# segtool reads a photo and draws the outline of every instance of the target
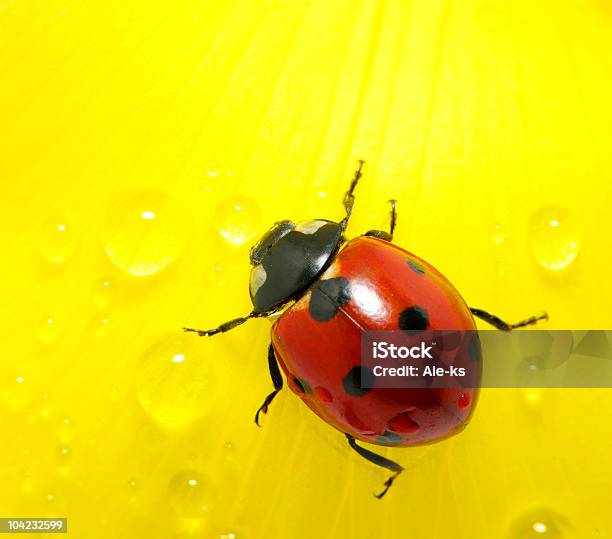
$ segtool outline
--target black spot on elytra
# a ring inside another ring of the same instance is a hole
[[[310,386],[306,380],[298,378],[299,377],[293,377],[293,382],[298,390],[303,394],[308,394],[312,393],[312,390]]]
[[[481,346],[479,336],[477,332],[474,332],[470,338],[470,341],[468,347],[468,353],[469,359],[473,362],[477,362],[481,360]]]
[[[311,288],[311,295],[309,305],[309,312],[314,319],[321,322],[329,321],[335,316],[340,308],[349,302],[351,293],[349,281],[344,277],[337,277],[329,279],[317,281]]]
[[[422,377],[424,384],[427,387],[431,387],[433,383],[434,380],[432,375],[428,373],[429,374],[424,374]],[[438,366],[436,365],[431,365],[434,369]]]
[[[401,312],[399,316],[399,325],[400,329],[408,331],[415,330],[426,330],[429,325],[429,314],[425,308],[418,306],[413,306]]]
[[[359,366],[360,367],[353,367],[343,379],[343,385],[346,393],[353,396],[362,397],[371,389],[375,381],[375,377],[372,371],[367,368]],[[362,387],[362,376],[363,377],[364,385],[369,387]]]
[[[419,263],[410,259],[408,259],[408,266],[419,275],[423,275],[425,274],[425,270],[423,266]]]
[[[392,445],[400,443],[403,441],[403,437],[398,434],[391,431],[384,431],[383,435],[377,436],[376,441],[377,443],[385,445]]]

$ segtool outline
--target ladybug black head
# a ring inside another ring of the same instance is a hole
[[[300,296],[319,276],[335,255],[341,242],[342,233],[341,224],[325,220],[314,220],[297,223],[297,225],[290,221],[279,221],[250,249],[250,261],[253,266],[250,279],[250,294],[255,313],[267,313]]]
[[[295,229],[295,225],[292,221],[284,220],[275,223],[260,239],[250,250],[250,263],[255,266],[261,262],[269,249],[288,233]]]

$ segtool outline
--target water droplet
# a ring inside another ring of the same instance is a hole
[[[499,245],[505,241],[506,237],[506,232],[504,227],[500,223],[495,223],[491,228],[490,237],[494,244]]]
[[[116,295],[116,289],[115,284],[108,276],[95,281],[92,287],[92,295],[94,303],[100,308],[107,308],[111,303]]]
[[[139,372],[137,386],[137,395],[140,403],[146,412],[164,426],[177,428],[187,425],[207,412],[215,401],[217,387],[214,358],[221,353],[218,342],[205,341],[190,334],[176,333],[162,338],[146,351],[139,366]]]
[[[50,345],[56,342],[59,333],[57,321],[53,317],[49,317],[44,319],[39,327],[38,335],[40,342],[46,345]]]
[[[220,168],[217,162],[213,161],[211,161],[208,165],[206,169],[206,175],[210,177],[211,178],[215,178],[219,176],[220,172]]]
[[[70,466],[72,458],[72,452],[69,446],[65,445],[60,445],[57,450],[57,457],[60,468],[60,474],[67,475],[70,471]]]
[[[111,384],[109,390],[109,400],[114,403],[118,401],[120,397],[119,389],[116,384]]]
[[[224,457],[226,462],[232,465],[235,461],[236,455],[236,449],[235,444],[231,441],[229,441],[225,443],[223,447],[224,451]]]
[[[260,219],[260,212],[256,201],[244,196],[232,196],[222,201],[217,207],[215,211],[214,222],[216,229],[221,236],[230,243],[237,246],[241,246],[254,237],[257,231]]]
[[[524,387],[520,390],[524,402],[530,406],[537,406],[541,403],[544,398],[545,394],[544,390],[536,387]]]
[[[214,263],[208,270],[207,275],[208,279],[213,285],[221,287],[227,283],[229,279],[231,272],[230,268],[220,263]]]
[[[516,519],[511,526],[508,536],[509,539],[563,539],[569,536],[571,529],[568,521],[560,514],[550,509],[541,508],[527,512]]]
[[[39,414],[42,419],[47,419],[51,415],[52,409],[49,401],[49,397],[48,393],[43,393],[40,398],[42,402],[39,409]]]
[[[91,322],[90,327],[91,336],[95,339],[101,339],[106,337],[111,331],[111,324],[109,318],[104,316],[100,318],[96,318]]]
[[[518,336],[518,347],[522,358],[526,360],[529,364],[540,369],[553,369],[563,364],[568,359],[573,346],[573,336],[571,332],[567,331],[548,331],[541,330],[537,331],[521,332]]]
[[[544,268],[554,271],[562,270],[568,266],[574,261],[580,250],[582,241],[582,227],[572,212],[565,208],[554,206],[548,206],[539,209],[531,217],[529,223],[529,237],[531,250],[535,258]]]
[[[516,373],[517,387],[527,388],[530,387],[546,387],[546,372],[537,365],[535,361],[529,358],[523,358],[519,363],[516,369]]]
[[[127,193],[116,202],[109,212],[104,233],[104,249],[111,261],[120,269],[132,275],[141,277],[158,273],[170,265],[183,251],[189,238],[190,223],[183,208],[169,194],[155,191]]]
[[[232,178],[233,174],[231,170],[223,168],[219,163],[212,161],[206,166],[203,178],[200,179],[202,173],[198,173],[198,182],[202,187],[205,192],[209,193],[213,191],[220,191],[222,188],[227,186],[227,181]]]
[[[55,264],[59,264],[65,262],[73,254],[77,247],[78,241],[77,235],[70,221],[64,217],[52,217],[44,222],[39,236],[38,245],[38,249],[41,255],[49,262]]]
[[[140,484],[136,479],[132,478],[127,482],[127,498],[129,503],[135,503],[138,501],[140,492]]]
[[[32,491],[34,484],[33,478],[33,474],[31,469],[25,469],[22,473],[23,481],[21,484],[21,489],[24,494],[28,494]]]
[[[69,442],[72,437],[73,433],[73,424],[70,418],[64,417],[60,422],[57,428],[58,437],[63,444]]]
[[[544,389],[547,385],[546,380],[546,372],[542,369],[531,359],[522,359],[518,365],[516,371],[516,387],[520,388],[520,393],[523,397],[525,404],[532,406],[536,406],[540,404],[544,397]]]
[[[213,494],[210,481],[201,472],[194,470],[184,470],[177,473],[171,478],[168,488],[168,493],[171,505],[176,512],[184,517],[193,518],[199,518],[204,516],[210,511],[213,500]]]
[[[22,372],[14,372],[9,374],[6,379],[2,380],[1,395],[6,404],[12,409],[16,411],[21,409],[30,403],[34,395],[32,386],[29,375]]]

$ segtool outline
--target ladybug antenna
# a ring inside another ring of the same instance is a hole
[[[217,334],[226,332],[244,323],[248,320],[252,318],[258,317],[265,316],[265,313],[261,313],[251,312],[248,316],[236,318],[226,322],[222,324],[216,328],[207,330],[203,330],[183,327],[183,331],[188,332],[194,332],[201,336],[212,336]]]
[[[340,223],[340,225],[343,231],[346,229],[349,219],[351,215],[355,200],[354,191],[357,185],[359,180],[362,176],[362,169],[365,163],[366,162],[362,160],[358,160],[358,167],[355,172],[348,191],[344,195],[343,203],[346,214]]]

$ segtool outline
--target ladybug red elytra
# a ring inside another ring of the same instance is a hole
[[[259,425],[259,413],[267,413],[270,403],[284,386],[279,364],[291,388],[315,414],[345,435],[351,448],[369,461],[393,472],[378,497],[383,496],[403,469],[400,465],[357,444],[356,440],[384,446],[409,446],[438,441],[462,431],[474,410],[478,388],[392,388],[362,387],[361,334],[364,330],[476,330],[474,315],[504,332],[548,318],[545,312],[512,325],[481,309],[470,308],[450,282],[431,265],[392,243],[397,218],[395,201],[391,200],[390,231],[372,230],[347,242],[344,235],[355,201],[354,191],[361,177],[364,162],[360,161],[343,202],[346,214],[342,221],[314,220],[295,224],[290,221],[277,222],[250,251],[251,272],[250,291],[253,309],[249,316],[233,319],[211,330],[184,329],[206,337],[228,331],[252,318],[281,313],[272,326],[272,340],[268,352],[269,368],[274,388],[257,411],[254,421]]]

